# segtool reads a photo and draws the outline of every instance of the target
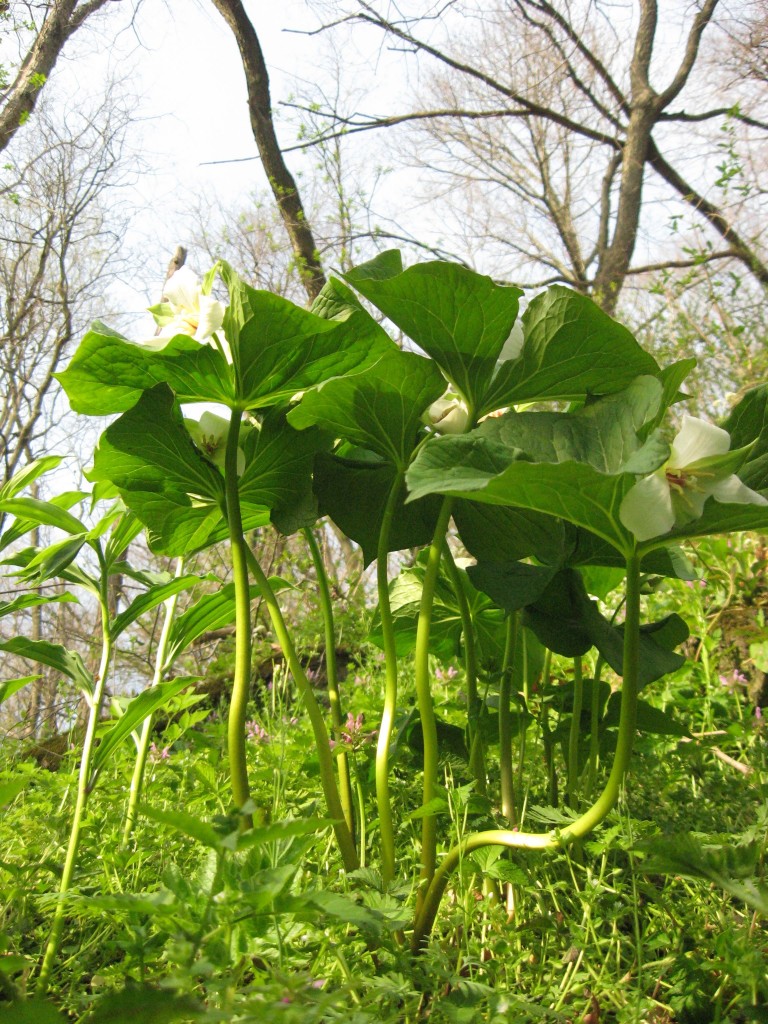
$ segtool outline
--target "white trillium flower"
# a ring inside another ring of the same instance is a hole
[[[428,426],[432,427],[436,432],[443,434],[460,434],[465,432],[469,423],[469,412],[465,402],[459,398],[449,394],[431,404],[422,417],[422,421]]]
[[[513,326],[510,333],[503,346],[498,358],[497,363],[501,363],[517,359],[521,354],[524,344],[524,334],[521,320],[517,320]]]
[[[147,343],[150,347],[163,348],[168,339],[179,334],[190,336],[199,342],[206,342],[221,328],[226,308],[225,304],[209,295],[203,293],[199,280],[190,268],[183,266],[168,279],[164,288],[163,303],[151,309],[160,327],[159,335]],[[228,347],[224,341],[225,354],[231,363]]]
[[[644,541],[667,533],[675,526],[683,526],[699,518],[709,497],[726,503],[767,505],[768,500],[744,484],[734,473],[730,473],[726,456],[730,448],[730,435],[724,430],[698,418],[686,415],[683,419],[682,427],[673,442],[667,463],[632,487],[623,500],[619,512],[621,523],[633,533],[638,541]]]
[[[227,438],[230,425],[228,421],[211,412],[204,412],[198,421],[184,418],[184,423],[194,443],[210,461],[214,463],[223,473],[225,469],[226,449]],[[237,462],[237,475],[241,476],[245,469],[245,456],[243,450],[238,447]]]

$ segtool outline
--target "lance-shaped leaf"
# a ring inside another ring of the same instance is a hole
[[[121,717],[103,734],[92,759],[89,786],[93,788],[100,772],[114,751],[145,719],[170,702],[173,697],[190,684],[188,677],[161,683],[146,690],[130,701]]]
[[[25,519],[35,526],[43,525],[58,528],[70,534],[78,534],[87,532],[87,528],[73,515],[66,510],[53,503],[29,497],[17,497],[0,502],[0,513],[9,513],[20,519]]]
[[[520,356],[499,365],[479,414],[518,403],[545,400],[568,400],[622,390],[637,376],[658,374],[659,368],[654,359],[644,351],[627,329],[607,315],[589,298],[562,286],[554,286],[532,300],[523,317],[524,341]]]
[[[486,421],[469,435],[439,438],[422,449],[406,475],[412,500],[430,493],[452,494],[483,502],[525,508],[557,516],[598,535],[624,554],[634,549],[634,539],[618,518],[623,497],[634,483],[636,473],[651,472],[664,462],[669,448],[654,435],[642,444],[637,432],[655,415],[662,387],[653,377],[640,377],[623,392],[600,399],[571,413],[512,413]]]
[[[57,467],[61,461],[61,457],[51,455],[34,460],[26,465],[16,473],[0,487],[0,500],[4,501],[20,493],[43,474]]]
[[[320,454],[315,461],[314,487],[318,502],[318,510],[321,515],[328,515],[345,534],[362,548],[365,565],[370,564],[376,557],[385,509],[398,472],[392,463]],[[402,495],[396,508],[390,531],[388,549],[394,551],[420,546],[431,541],[441,504],[441,498],[432,496],[405,504],[406,492],[402,487]]]
[[[434,362],[416,354],[404,352],[393,345],[375,364],[356,373],[333,379],[306,394],[299,405],[288,414],[288,421],[299,430],[317,425],[332,435],[374,452],[400,468],[407,466],[421,426],[421,414],[445,391],[445,381]]]
[[[52,595],[48,596],[36,594],[27,594],[21,595],[10,601],[0,601],[0,617],[16,613],[29,608],[51,603],[69,602],[74,603],[79,603],[74,595],[63,593],[65,594]]]
[[[202,578],[194,573],[182,576],[175,577],[170,581],[153,586],[147,591],[137,596],[124,611],[113,620],[110,627],[110,633],[113,640],[117,638],[124,630],[141,616],[159,605],[170,597],[191,588],[200,583]]]
[[[164,348],[157,350],[131,342],[98,322],[84,337],[67,368],[56,376],[64,389],[74,411],[90,415],[107,415],[131,409],[144,392],[163,382],[171,387],[181,402],[211,401],[231,405],[236,399],[232,371],[223,356],[210,345],[200,343],[187,336],[179,335],[170,340]]]
[[[361,294],[375,305],[401,330],[435,360],[447,378],[476,412],[482,407],[497,361],[517,318],[521,290],[512,287],[496,285],[491,278],[476,273],[458,264],[436,261],[415,265],[403,271],[398,253],[388,252],[350,271],[345,277]]]
[[[16,637],[0,643],[0,648],[16,655],[45,665],[69,677],[84,693],[91,695],[93,688],[93,678],[85,666],[79,653],[43,640],[33,640],[22,637]]]
[[[204,633],[223,628],[234,622],[236,614],[234,584],[229,583],[219,589],[215,593],[204,595],[193,605],[174,619],[170,632],[166,664],[170,665],[190,644]],[[280,579],[272,576],[270,582],[275,592],[280,589]],[[252,600],[260,596],[260,590],[254,585],[250,591]]]
[[[142,395],[137,404],[112,424],[100,438],[89,478],[96,481],[107,479],[117,486],[126,504],[157,538],[156,551],[179,556],[203,546],[216,525],[221,521],[224,496],[224,481],[220,472],[198,451],[185,428],[173,394],[167,385],[161,384]]]

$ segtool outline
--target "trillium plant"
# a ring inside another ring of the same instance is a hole
[[[685,414],[685,381],[696,362],[690,358],[662,368],[628,331],[587,298],[559,285],[535,295],[519,317],[521,292],[454,264],[434,261],[404,268],[399,252],[390,251],[328,283],[310,310],[248,285],[223,261],[199,282],[184,268],[169,280],[165,302],[152,309],[159,333],[145,343],[132,341],[96,323],[58,377],[76,413],[113,418],[98,442],[88,475],[97,497],[115,501],[106,529],[144,529],[152,552],[177,559],[176,582],[147,592],[165,602],[184,587],[183,561],[213,545],[227,545],[232,571],[225,592],[235,616],[236,646],[226,746],[237,845],[257,826],[268,795],[251,790],[248,759],[260,753],[247,739],[252,676],[252,601],[266,608],[314,735],[318,782],[343,867],[351,878],[361,863],[378,865],[383,891],[403,889],[395,844],[401,806],[394,767],[406,735],[417,733],[423,799],[404,813],[420,824],[420,870],[412,880],[410,925],[395,922],[390,930],[418,955],[430,937],[446,887],[459,869],[487,870],[487,892],[503,895],[485,847],[546,851],[580,842],[610,814],[627,779],[644,686],[681,666],[686,627],[678,615],[643,623],[641,597],[646,577],[693,579],[685,542],[705,535],[768,527],[766,388],[749,391],[719,427]],[[376,563],[377,608],[370,637],[384,653],[380,720],[364,722],[368,739],[375,737],[375,812],[367,823],[347,766],[349,723],[362,721],[347,708],[334,671],[334,606],[316,538],[326,518],[360,547],[366,564]],[[320,702],[281,611],[280,591],[253,554],[254,531],[304,534],[318,575],[330,700]],[[550,772],[561,748],[567,780],[566,804],[538,829],[524,813],[524,746],[536,715]],[[439,761],[449,747],[462,761],[477,804],[476,827],[452,842]],[[82,530],[60,517],[61,506],[17,497],[23,478],[2,505],[22,530],[42,521],[79,538]],[[191,631],[169,625],[156,679],[158,686]],[[570,681],[554,728],[547,718],[555,668]],[[73,543],[46,570],[75,579]],[[415,679],[416,707],[404,706],[400,691],[404,665]],[[458,658],[463,666],[456,679],[440,670],[440,702],[436,698],[436,670]],[[222,413],[191,417],[189,405],[212,402]],[[133,729],[159,704],[159,699],[132,717]],[[390,553],[416,550],[418,558],[390,560]],[[29,553],[24,572],[39,567],[40,554]],[[613,615],[600,602],[614,589]],[[142,806],[134,800],[125,837]],[[450,689],[451,721],[441,716]],[[141,764],[131,790],[141,791]],[[98,720],[101,696],[90,698]],[[81,543],[102,544],[89,533]],[[614,687],[600,677],[610,669]],[[123,551],[123,536],[109,550]]]

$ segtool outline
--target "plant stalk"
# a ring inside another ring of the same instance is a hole
[[[334,621],[333,604],[326,570],[317,540],[312,529],[306,528],[303,532],[311,554],[318,582],[320,601],[323,617],[325,640],[325,657],[328,692],[333,732],[338,743],[344,724],[338,681],[335,626]],[[348,753],[343,750],[336,755],[336,763],[339,782],[340,797],[346,823],[353,837],[355,833],[355,812]]]
[[[102,629],[102,649],[99,669],[93,692],[89,700],[89,714],[83,744],[78,779],[76,801],[67,849],[58,892],[58,899],[37,983],[37,990],[41,995],[47,991],[51,972],[59,950],[64,923],[65,904],[64,897],[70,890],[77,860],[83,821],[89,795],[90,764],[94,746],[95,732],[100,718],[109,666],[112,654],[112,643],[109,626],[109,613],[106,580],[102,580],[100,602]]]
[[[385,660],[384,702],[376,749],[375,770],[376,797],[380,829],[382,881],[386,887],[395,878],[395,839],[389,785],[389,753],[397,704],[398,684],[398,662],[394,624],[389,597],[388,558],[391,527],[403,486],[403,475],[399,472],[390,491],[382,520],[377,553],[377,590]]]
[[[154,716],[150,714],[143,722],[137,747],[137,754],[129,790],[129,798],[121,844],[124,848],[130,840],[137,818],[137,811],[141,793],[150,743],[151,730]],[[168,668],[167,659],[167,651],[178,597],[175,593],[164,602],[165,616],[155,655],[155,666],[151,688],[158,686]],[[176,562],[175,577],[181,577],[185,562],[183,557],[179,557]]]
[[[517,824],[514,787],[514,773],[512,761],[512,736],[511,695],[515,656],[519,631],[520,612],[514,612],[507,617],[505,646],[499,692],[499,725],[501,810],[511,827]]]
[[[437,796],[438,745],[436,723],[432,696],[429,663],[429,644],[432,612],[441,557],[452,509],[453,499],[447,496],[443,501],[428,554],[418,618],[415,651],[415,686],[423,740],[423,806],[428,806]],[[423,900],[435,874],[437,838],[437,822],[436,813],[426,813],[422,819],[422,839],[420,885],[417,903],[417,909]]]
[[[251,550],[246,546],[247,563],[269,613],[273,628],[289,669],[304,701],[313,731],[318,759],[321,783],[345,869],[350,872],[359,868],[359,860],[352,835],[346,823],[337,785],[333,762],[334,760],[323,715],[290,636],[278,602],[267,577]]]
[[[236,807],[241,811],[250,799],[246,751],[246,730],[247,706],[250,695],[252,644],[250,593],[247,557],[248,548],[243,533],[237,470],[238,444],[242,414],[240,410],[232,409],[225,455],[225,475],[226,512],[229,533],[235,597],[235,626],[236,634],[234,676],[227,727],[227,739],[232,795]],[[242,823],[243,828],[252,828],[252,817],[245,813]]]
[[[435,874],[416,915],[411,947],[417,955],[422,949],[432,929],[442,897],[451,874],[466,856],[475,850],[491,845],[500,845],[508,848],[549,850],[561,848],[586,836],[602,821],[617,803],[630,762],[634,739],[637,713],[640,611],[640,589],[639,556],[636,551],[628,557],[624,633],[622,694],[616,751],[610,774],[603,791],[594,803],[574,821],[563,829],[554,829],[544,835],[506,830],[489,830],[468,836],[448,853]]]
[[[569,808],[575,810],[578,804],[578,761],[581,719],[583,703],[583,675],[581,657],[577,656],[573,659],[574,677],[573,706],[569,732],[567,778],[567,800]]]

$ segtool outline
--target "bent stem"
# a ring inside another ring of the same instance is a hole
[[[323,616],[325,640],[325,657],[328,693],[333,731],[338,743],[344,723],[338,683],[335,627],[334,623],[333,606],[327,574],[320,549],[314,534],[310,528],[306,528],[303,532],[311,554],[318,582],[320,601]],[[341,802],[346,823],[354,839],[355,825],[354,805],[348,755],[343,749],[336,757]]]
[[[262,598],[267,607],[275,634],[295,683],[304,701],[313,731],[322,787],[345,869],[350,872],[359,868],[359,860],[352,834],[346,823],[337,785],[330,742],[323,715],[289,634],[278,602],[267,577],[252,551],[246,546],[246,560]]]
[[[415,651],[415,687],[423,740],[423,807],[428,807],[437,795],[438,745],[429,668],[429,646],[432,611],[440,562],[447,528],[451,515],[453,500],[448,496],[443,501],[428,553],[418,617]],[[417,901],[418,909],[435,875],[437,839],[437,816],[433,811],[425,814],[422,820],[422,839],[420,885]]]
[[[143,723],[137,747],[137,754],[129,790],[129,798],[121,846],[126,846],[130,840],[137,818],[137,810],[142,788],[149,748],[153,715],[149,715]],[[155,666],[151,688],[158,686],[168,668],[167,655],[169,641],[178,595],[174,594],[164,602],[165,616],[155,656]],[[182,575],[184,567],[184,557],[177,558],[175,574],[176,578]]]
[[[567,827],[540,834],[517,832],[509,830],[489,830],[468,836],[447,854],[430,884],[416,915],[411,947],[416,955],[421,951],[432,929],[445,888],[452,873],[465,857],[475,850],[491,845],[517,848],[546,850],[561,848],[585,837],[604,819],[618,801],[622,784],[629,766],[634,740],[637,713],[640,609],[639,556],[635,550],[627,559],[626,608],[624,630],[622,695],[616,752],[609,777],[601,794],[593,804]]]
[[[250,799],[246,752],[246,728],[247,708],[250,692],[252,647],[250,593],[247,558],[248,549],[243,532],[237,472],[238,445],[242,411],[232,409],[225,456],[225,479],[226,511],[230,543],[235,597],[235,658],[233,684],[227,727],[227,737],[232,796],[236,807],[241,811]],[[242,827],[252,828],[252,817],[246,814],[243,818]]]
[[[68,844],[58,892],[58,898],[37,984],[38,993],[44,994],[47,990],[51,971],[59,950],[64,923],[65,896],[70,889],[76,865],[84,816],[90,792],[89,779],[96,727],[99,721],[105,690],[107,676],[112,653],[112,641],[109,628],[109,612],[106,585],[107,576],[102,555],[99,550],[99,558],[102,565],[103,578],[99,600],[102,626],[102,650],[99,669],[93,692],[89,699],[89,714],[83,744],[78,779],[76,800]]]
[[[385,679],[384,702],[377,744],[375,763],[375,777],[377,808],[379,819],[381,846],[381,875],[385,887],[395,878],[395,843],[389,784],[389,753],[396,709],[398,688],[398,670],[395,631],[388,590],[388,558],[391,527],[403,485],[403,472],[397,474],[389,495],[382,520],[377,553],[377,583],[379,610],[385,659]]]

